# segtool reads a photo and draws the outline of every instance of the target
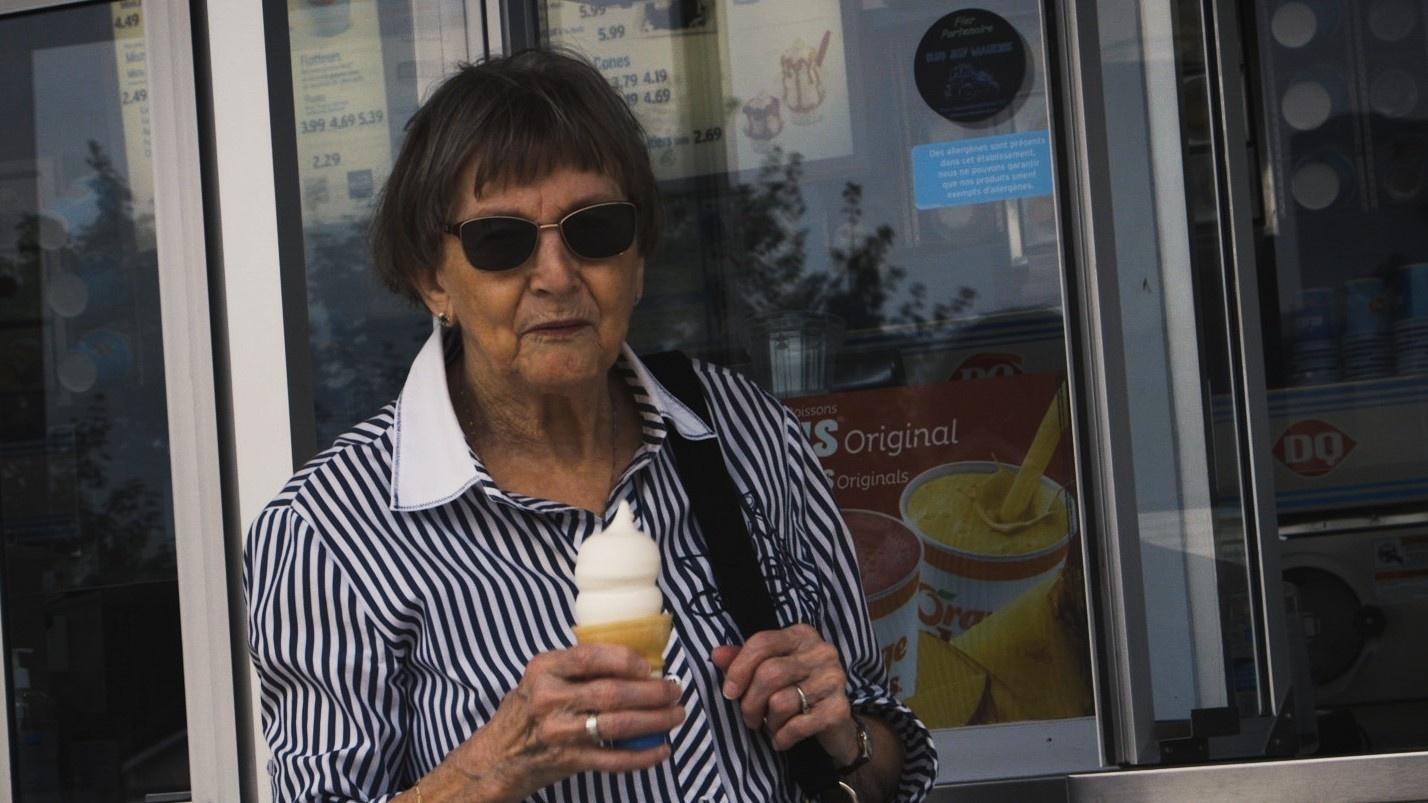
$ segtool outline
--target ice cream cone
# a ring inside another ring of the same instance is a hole
[[[629,647],[646,659],[651,668],[651,677],[661,677],[663,668],[663,652],[672,629],[672,615],[666,611],[655,615],[595,625],[574,625],[573,630],[578,642],[582,644],[619,644]],[[641,750],[663,744],[667,737],[663,732],[625,739],[615,740],[612,746],[629,750]]]
[[[672,615],[666,611],[654,615],[596,625],[574,625],[573,630],[579,643],[621,644],[634,650],[650,663],[652,675],[662,675],[663,663],[663,653],[672,629]]]

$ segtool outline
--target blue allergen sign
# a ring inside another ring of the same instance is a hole
[[[1052,168],[1048,130],[1041,130],[1003,135],[920,145],[912,148],[912,166],[916,207],[923,210],[1049,195],[1053,189]]]

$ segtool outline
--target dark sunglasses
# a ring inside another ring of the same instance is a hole
[[[638,227],[636,206],[633,202],[620,201],[596,204],[572,211],[556,223],[541,224],[523,218],[508,216],[485,216],[443,225],[443,232],[458,237],[469,264],[480,270],[496,272],[512,270],[524,264],[535,252],[540,231],[549,228],[557,228],[567,248],[578,257],[589,260],[607,259],[622,254],[634,245]]]

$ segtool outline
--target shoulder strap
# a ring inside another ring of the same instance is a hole
[[[721,453],[718,437],[689,441],[671,427],[667,436],[675,454],[678,471],[704,538],[719,594],[745,639],[758,631],[781,628],[743,516],[740,498]],[[714,425],[703,388],[687,355],[674,350],[640,358],[661,384],[713,429]],[[814,799],[836,786],[838,778],[833,760],[814,739],[806,739],[787,751],[791,772],[803,792]]]

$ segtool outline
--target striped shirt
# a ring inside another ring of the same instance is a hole
[[[573,563],[580,543],[612,518],[620,500],[629,500],[640,528],[654,536],[663,554],[659,584],[676,624],[665,654],[665,672],[681,680],[687,719],[670,734],[673,756],[651,769],[627,774],[578,773],[530,797],[531,801],[708,801],[746,803],[799,799],[784,760],[761,730],[747,729],[736,704],[720,694],[721,675],[708,656],[716,645],[742,641],[723,605],[666,436],[671,426],[691,440],[716,434],[658,383],[626,346],[614,370],[629,383],[642,421],[643,444],[612,489],[604,515],[500,489],[466,442],[446,392],[446,367],[459,351],[459,339],[435,332],[418,355],[398,400],[344,435],[295,474],[247,532],[244,571],[251,653],[261,684],[261,710],[275,800],[286,801],[385,800],[411,785],[490,719],[534,655],[572,646]],[[744,502],[744,512],[782,624],[810,623],[841,651],[853,708],[887,722],[901,738],[906,758],[897,800],[921,800],[932,786],[937,759],[928,729],[890,694],[862,595],[851,543],[820,468],[793,414],[745,378],[714,365],[696,364],[727,465]]]

